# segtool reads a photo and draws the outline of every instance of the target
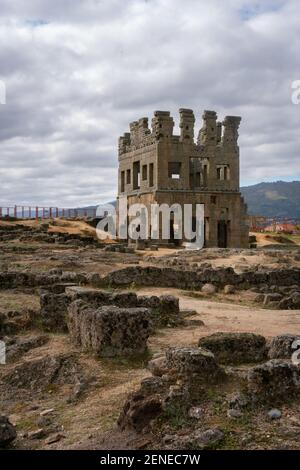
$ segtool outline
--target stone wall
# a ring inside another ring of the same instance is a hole
[[[41,321],[43,328],[47,331],[65,331],[67,328],[67,316],[68,306],[73,302],[79,300],[83,302],[91,308],[96,309],[105,306],[113,306],[121,308],[148,308],[153,327],[160,327],[168,325],[174,325],[179,322],[179,302],[178,298],[168,295],[159,296],[138,296],[133,292],[112,293],[110,292],[81,287],[68,287],[64,293],[48,292],[42,292],[40,297],[41,313]]]

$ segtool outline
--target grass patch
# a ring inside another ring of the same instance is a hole
[[[165,423],[173,429],[179,429],[184,427],[188,425],[190,420],[187,415],[187,410],[186,406],[180,403],[175,403],[168,406],[161,416],[158,419],[158,425],[162,427]]]

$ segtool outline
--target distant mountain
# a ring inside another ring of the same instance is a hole
[[[242,187],[241,191],[248,206],[248,211],[249,215],[255,215],[268,217],[300,219],[300,181],[287,182],[281,181],[266,183],[260,183],[252,186]]]

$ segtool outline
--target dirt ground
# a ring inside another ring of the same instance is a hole
[[[116,421],[129,392],[137,389],[142,379],[150,375],[146,367],[149,358],[173,346],[197,345],[198,338],[217,332],[251,332],[264,335],[268,339],[283,333],[300,334],[300,310],[276,310],[259,307],[255,302],[255,293],[248,291],[225,296],[221,292],[208,297],[198,292],[169,288],[139,288],[131,286],[140,295],[155,295],[170,294],[179,298],[181,310],[194,310],[181,327],[169,327],[161,329],[149,337],[149,353],[147,357],[106,359],[96,358],[82,353],[72,345],[67,334],[50,333],[48,343],[27,352],[14,362],[0,367],[0,375],[6,373],[25,362],[55,354],[75,352],[89,380],[87,388],[76,402],[69,402],[70,389],[49,387],[42,395],[1,400],[0,412],[7,415],[17,427],[18,437],[14,444],[16,448],[50,449],[89,448],[102,448],[108,443],[120,447],[123,438],[126,449],[133,438],[135,448],[147,446],[147,436],[139,436],[141,443],[137,443],[137,436],[128,433],[125,437],[116,431]],[[151,265],[150,257],[158,261],[178,255],[175,249],[129,253],[106,252],[91,246],[81,247],[48,244],[39,242],[30,244],[17,240],[0,241],[0,264],[3,269],[34,272],[44,272],[54,268],[77,272],[96,272],[102,274],[130,265]],[[213,267],[232,266],[238,273],[250,266],[260,265],[274,269],[286,262],[259,250],[247,254],[246,250],[229,255],[216,254],[213,250],[203,256],[191,255],[187,260],[187,266],[208,261]],[[0,291],[0,311],[30,309],[39,311],[39,295],[35,290],[6,289]],[[48,231],[94,235],[94,229],[84,222],[55,221]],[[30,438],[30,433],[42,427],[41,416],[45,410],[53,410],[45,414],[53,429],[62,436],[55,442],[47,443],[47,437]],[[19,337],[41,334],[38,326],[18,333]],[[261,246],[281,243],[266,238],[258,234],[258,241]],[[111,439],[105,442],[104,433],[112,433]],[[299,256],[293,262],[296,267],[300,265]],[[22,221],[25,225],[37,223]],[[2,226],[10,223],[1,221]],[[281,258],[286,256],[284,251]]]

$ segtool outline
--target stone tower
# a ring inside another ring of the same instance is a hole
[[[195,205],[199,203],[204,204],[205,218],[205,247],[248,247],[248,232],[246,206],[241,195],[239,185],[239,162],[238,129],[242,118],[234,116],[226,116],[223,122],[218,122],[216,111],[203,111],[203,122],[195,144],[194,137],[195,116],[191,109],[180,109],[180,136],[173,134],[174,122],[168,111],[155,111],[150,130],[148,124],[148,118],[142,118],[130,124],[130,133],[125,133],[119,140],[119,156],[118,195],[126,195],[129,204],[142,203],[148,206],[154,203],[171,205],[174,203]],[[169,240],[160,240],[166,243],[174,241],[171,236]]]

